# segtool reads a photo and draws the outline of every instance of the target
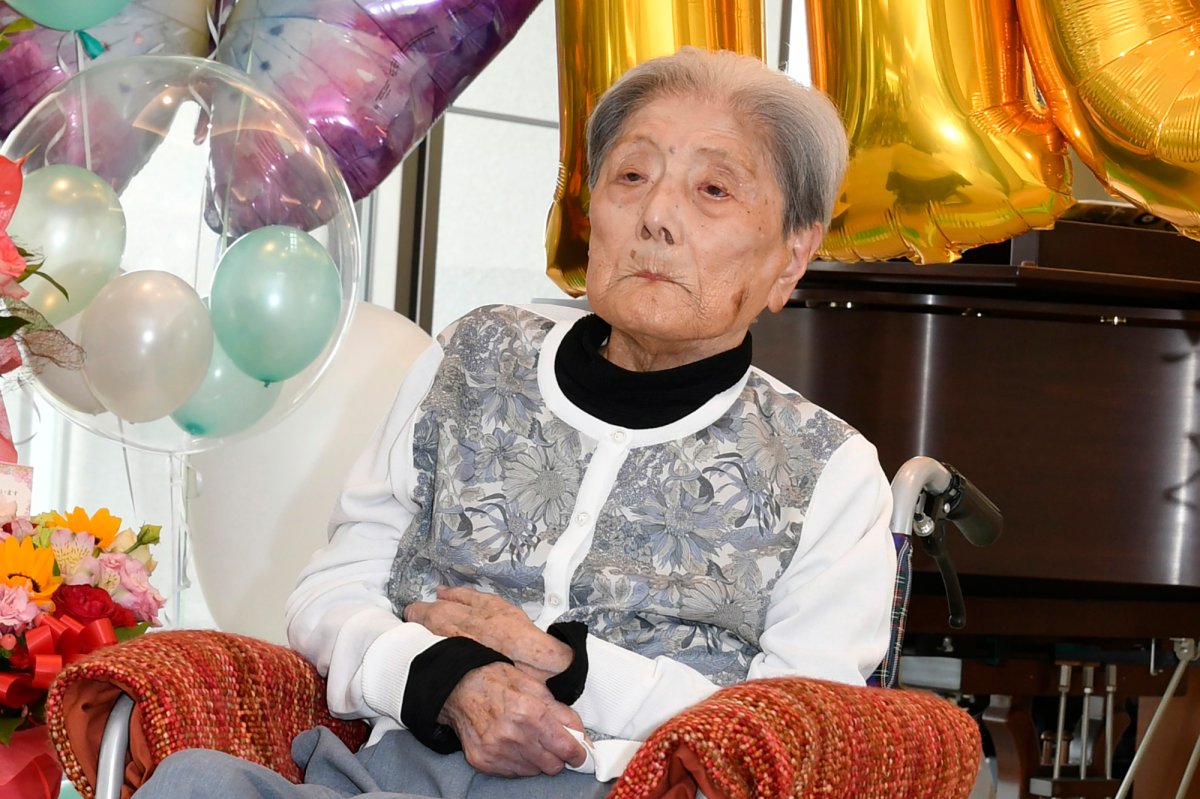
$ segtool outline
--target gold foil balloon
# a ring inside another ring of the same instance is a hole
[[[728,50],[763,59],[765,46],[762,0],[556,0],[560,101],[560,172],[547,227],[548,274],[563,290],[574,296],[584,293],[589,229],[586,175],[586,123],[599,97],[629,68],[650,58],[673,53],[687,45],[713,50]]]
[[[1200,239],[1200,6],[1193,0],[1017,0],[1020,19],[1035,74],[1056,123],[1090,169],[1107,188],[1178,226],[1188,237]]]
[[[807,0],[814,83],[832,96],[847,126],[852,157],[821,257],[842,261],[879,260],[903,256],[922,263],[954,261],[966,248],[1006,239],[1031,229],[1049,227],[1071,203],[1065,144],[1045,111],[1033,103],[1034,93],[1027,82],[1016,13],[1011,0]]]

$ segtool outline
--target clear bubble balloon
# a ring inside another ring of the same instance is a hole
[[[126,233],[125,215],[115,192],[103,179],[88,170],[67,164],[55,164],[38,169],[26,175],[16,210],[9,224],[9,235],[43,261],[40,271],[62,286],[66,293],[46,280],[30,279],[23,284],[29,292],[26,302],[44,315],[51,324],[59,325],[81,311],[97,294],[104,285],[117,276],[125,245]]]
[[[90,302],[80,314],[87,323],[81,337],[89,388],[108,410],[92,415],[86,402],[74,403],[45,388],[45,396],[72,421],[93,432],[151,452],[188,453],[212,448],[233,437],[250,436],[280,421],[308,396],[341,345],[359,289],[360,241],[352,201],[341,174],[319,137],[292,108],[245,74],[212,61],[182,56],[142,56],[98,63],[54,89],[22,121],[0,147],[0,154],[13,158],[32,153],[24,166],[27,174],[58,162],[82,164],[115,190],[125,217],[125,246],[118,273],[102,285],[98,297],[115,282],[151,270],[175,276],[203,303],[210,302],[220,257],[235,243],[228,219],[211,226],[213,172],[233,170],[220,189],[232,192],[252,184],[259,197],[252,223],[240,224],[240,234],[275,225],[292,225],[316,242],[326,258],[325,307],[333,309],[333,324],[310,363],[276,383],[274,400],[255,421],[239,416],[245,398],[204,388],[212,369],[209,361],[188,396],[165,390],[151,408],[113,398],[115,389],[99,387],[124,363],[149,365],[148,356],[129,342],[114,352],[105,351],[105,367],[95,362],[95,332],[114,320],[111,313],[89,314]],[[240,175],[264,149],[287,154],[287,160],[267,174]],[[137,141],[137,158],[98,158],[97,145],[123,140]],[[179,413],[190,405],[206,405],[206,418],[226,421],[199,429]],[[129,315],[149,313],[130,295],[122,298]],[[298,203],[317,211],[298,217],[291,211]],[[235,337],[246,333],[235,320],[225,331]],[[234,207],[226,202],[217,213],[230,214]],[[38,250],[39,241],[24,241],[28,248]],[[176,390],[188,381],[170,380]]]

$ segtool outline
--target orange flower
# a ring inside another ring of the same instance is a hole
[[[103,550],[107,550],[119,533],[122,520],[118,517],[112,516],[107,508],[102,508],[89,518],[87,511],[77,506],[70,514],[64,517],[57,512],[52,512],[47,526],[68,529],[77,533],[87,533],[96,538],[98,547]]]
[[[0,544],[0,583],[15,587],[25,588],[30,594],[33,601],[42,607],[53,608],[52,596],[62,582],[62,578],[54,574],[55,560],[51,548],[36,548],[32,536],[19,541],[16,536],[10,536]]]

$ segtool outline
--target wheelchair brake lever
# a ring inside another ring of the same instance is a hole
[[[913,526],[913,532],[921,543],[923,551],[931,557],[937,565],[944,585],[949,610],[948,625],[954,629],[962,629],[966,622],[966,614],[965,603],[960,583],[950,555],[944,544],[945,524],[923,513],[918,515]]]

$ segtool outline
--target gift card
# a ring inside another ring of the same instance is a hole
[[[32,467],[11,463],[0,463],[0,511],[7,510],[8,503],[13,503],[15,508],[11,513],[16,516],[26,517],[30,516],[32,475],[33,471]]]

